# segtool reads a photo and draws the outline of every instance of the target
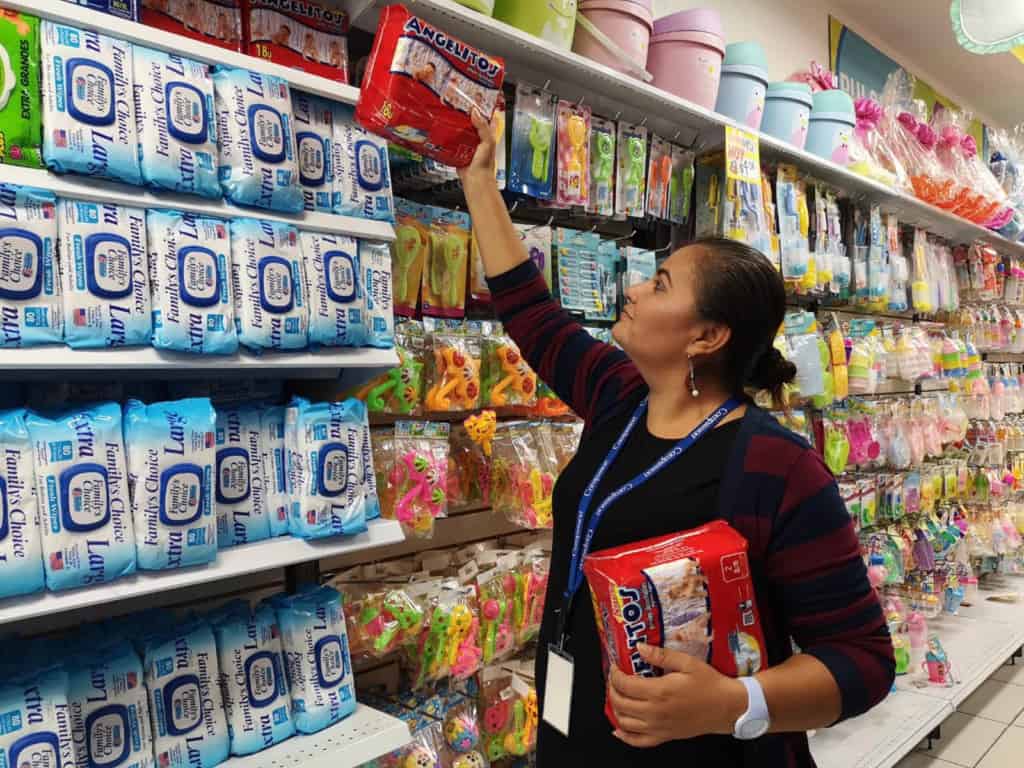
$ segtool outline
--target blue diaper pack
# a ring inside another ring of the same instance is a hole
[[[382,221],[394,221],[394,211],[386,140],[367,131],[355,122],[354,109],[351,105],[335,103],[333,114],[332,168],[334,173],[334,194],[332,200],[334,212],[338,214]]]
[[[237,351],[238,345],[233,300],[230,233],[227,221],[190,213],[164,210],[148,210],[147,215],[147,237],[150,253],[150,268],[153,303],[153,347],[202,354],[230,354]]]
[[[134,572],[136,567],[135,541],[130,510],[120,405],[105,403],[85,408],[72,410],[51,418],[37,413],[29,413],[26,424],[34,447],[37,486],[47,588],[57,590],[105,583]]]
[[[287,454],[285,444],[285,408],[281,406],[268,406],[260,412],[261,436],[261,444],[263,451],[263,468],[264,490],[271,537],[282,536],[288,534],[288,515],[289,503],[287,479]]]
[[[216,414],[208,398],[192,398],[148,405],[132,399],[126,404],[124,414],[124,435],[126,443],[138,565],[142,570],[165,570],[212,562],[217,554],[217,526],[211,499],[214,480],[214,438]]]
[[[59,342],[63,339],[63,311],[56,252],[57,228],[56,197],[51,191],[16,185],[0,184],[0,252],[6,257],[0,260],[0,316],[3,322],[0,346],[12,348]]]
[[[43,153],[46,166],[59,173],[71,172],[114,179],[137,185],[142,184],[133,94],[133,53],[131,44],[90,30],[83,30],[43,20],[42,27]]]
[[[152,320],[146,244],[145,210],[112,205],[61,199],[58,204],[61,245],[66,344],[74,348],[118,347],[150,344]]]
[[[218,156],[214,107],[214,88],[208,65],[175,54],[134,46],[134,97],[142,175],[145,182],[154,187],[212,198],[220,198],[222,194],[218,178]]]
[[[290,90],[286,80],[245,69],[217,66],[213,74],[219,153],[219,178],[225,197],[236,204],[288,212],[303,211],[304,203],[296,158]]]
[[[299,179],[302,188],[305,211],[331,212],[334,180],[331,164],[331,144],[333,140],[333,107],[330,101],[298,91],[292,91],[292,101]]]
[[[301,232],[301,243],[307,281],[310,307],[309,341],[311,346],[360,346],[367,340],[363,318],[363,302],[359,282],[358,242],[352,237],[314,232]]]
[[[301,349],[307,347],[309,314],[306,300],[302,261],[296,228],[287,224],[257,219],[233,219],[230,225],[232,257],[236,295],[235,307],[239,341],[247,347],[256,351]]]
[[[4,464],[0,474],[0,598],[26,594],[42,590],[45,584],[38,507],[36,497],[32,444],[26,427],[24,409],[0,411],[0,443],[4,456]]]
[[[362,273],[363,320],[365,324],[365,345],[382,348],[392,348],[394,344],[394,326],[391,258],[389,249],[386,244],[360,240],[359,245],[359,262]]]
[[[16,768],[76,768],[75,751],[73,746],[69,710],[66,693],[68,678],[63,670],[51,670],[9,685],[6,679],[0,690],[0,765]]]
[[[217,407],[216,431],[215,507],[217,515],[218,545],[220,549],[267,539],[271,534],[268,511],[266,506],[261,421],[260,410],[254,406]]]

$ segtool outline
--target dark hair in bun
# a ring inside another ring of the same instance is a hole
[[[784,282],[777,268],[759,251],[741,242],[722,238],[706,238],[695,241],[693,245],[703,247],[706,257],[700,261],[697,290],[698,310],[704,319],[728,326],[731,331],[731,338],[723,353],[724,370],[728,385],[737,395],[747,386],[768,390],[779,400],[784,383],[792,381],[796,373],[796,366],[787,360],[771,344],[783,321],[786,301]]]

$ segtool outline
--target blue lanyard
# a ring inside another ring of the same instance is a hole
[[[636,409],[621,435],[618,437],[585,490],[579,504],[574,536],[569,578],[564,596],[565,600],[560,622],[564,628],[574,598],[584,580],[582,564],[589,553],[593,537],[605,513],[612,504],[626,494],[642,485],[678,458],[696,443],[704,434],[712,429],[741,404],[739,398],[731,398],[725,402],[692,431],[650,467],[611,493],[601,502],[587,523],[587,514],[599,485],[647,409],[648,402],[646,397]]]

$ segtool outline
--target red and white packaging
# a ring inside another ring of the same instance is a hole
[[[141,21],[144,25],[160,29],[235,51],[243,51],[242,0],[142,0]]]
[[[349,29],[349,15],[344,11],[313,0],[246,0],[246,10],[248,51],[251,55],[343,83],[348,83],[348,61],[347,36]]]
[[[368,130],[416,152],[451,166],[462,167],[469,163],[480,141],[471,121],[470,112],[475,105],[489,120],[498,102],[505,73],[504,61],[469,46],[416,16],[400,5],[390,5],[383,10],[363,80],[356,110],[357,121]]]
[[[584,570],[591,592],[599,634],[604,638],[603,657],[606,676],[612,663],[628,674],[649,677],[659,676],[661,671],[646,664],[635,648],[640,643],[688,653],[713,665],[720,672],[733,678],[758,673],[764,662],[765,644],[747,557],[748,542],[725,521],[715,521],[695,529],[592,553],[585,559]],[[610,705],[606,702],[606,715],[618,727]]]

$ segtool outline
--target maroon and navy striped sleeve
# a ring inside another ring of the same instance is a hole
[[[885,698],[891,688],[895,673],[893,648],[878,596],[869,584],[856,533],[832,475],[814,450],[791,444],[799,453],[788,470],[782,501],[772,527],[765,558],[767,575],[782,611],[784,627],[803,652],[820,660],[834,676],[842,696],[841,720],[862,714]],[[759,450],[772,451],[778,457],[778,440],[754,437],[749,448],[754,455]]]
[[[589,425],[643,386],[642,377],[625,353],[613,346],[596,340],[566,313],[553,298],[541,274],[532,261],[526,261],[502,275],[488,279],[494,306],[506,330],[520,348],[526,360],[542,379]]]

